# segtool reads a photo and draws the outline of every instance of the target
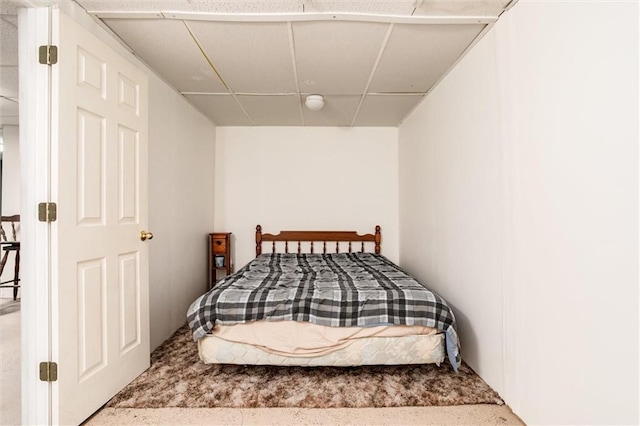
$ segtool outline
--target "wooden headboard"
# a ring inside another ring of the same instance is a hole
[[[375,253],[380,255],[381,231],[380,225],[375,227],[375,234],[358,235],[356,231],[282,231],[278,234],[263,234],[261,226],[257,224],[256,229],[256,257],[262,253],[262,242],[272,242],[272,252],[276,253],[276,242],[285,242],[285,253],[289,253],[289,242],[297,243],[297,253],[301,253],[301,242],[310,242],[310,253],[314,252],[314,242],[322,242],[322,253],[327,253],[327,242],[335,242],[336,253],[339,253],[339,242],[348,242],[348,252],[352,253],[352,242],[360,242],[360,251],[364,253],[365,242],[371,242],[375,243]]]

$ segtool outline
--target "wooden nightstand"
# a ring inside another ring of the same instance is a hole
[[[224,271],[227,276],[232,273],[231,246],[231,233],[212,233],[208,235],[210,239],[209,248],[209,288],[212,288],[218,278],[218,272]]]

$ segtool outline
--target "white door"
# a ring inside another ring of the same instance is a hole
[[[58,379],[53,388],[53,423],[78,424],[98,409],[116,393],[149,366],[148,243],[141,241],[141,231],[147,230],[147,108],[147,75],[61,12],[54,13],[53,34],[58,34],[58,64],[52,67],[52,99],[51,190],[52,200],[57,202],[58,216],[52,227],[52,359],[58,363]]]

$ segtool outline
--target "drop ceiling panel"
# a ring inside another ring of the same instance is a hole
[[[343,13],[377,14],[382,15],[409,15],[413,14],[415,1],[411,0],[382,1],[378,0],[358,1],[345,1],[335,0],[331,1],[323,0],[307,0],[305,3],[305,12],[314,13],[328,13],[332,12]]]
[[[294,39],[296,54],[296,61],[301,92],[319,93],[324,95],[335,94],[355,94],[362,93],[365,88],[386,32],[388,28],[388,24],[356,22],[342,22],[325,21],[321,22],[297,22],[293,24]]]
[[[282,1],[219,1],[167,0],[145,1],[117,0],[113,1],[103,0],[76,0],[88,11],[169,11],[192,12],[227,13],[301,13],[303,10],[302,2],[298,0]]]
[[[396,25],[369,88],[369,92],[398,93],[425,92],[448,70],[467,47],[483,29],[485,25]]]
[[[135,2],[120,0],[75,0],[89,11],[120,12],[150,12],[149,17],[161,11],[229,14],[221,21],[192,20],[186,22],[209,59],[236,97],[229,95],[186,27],[185,22],[174,19],[140,19],[132,13],[128,18],[104,20],[144,61],[219,125],[295,125],[320,126],[350,126],[370,77],[369,93],[386,93],[390,95],[366,95],[354,126],[396,126],[421,98],[421,94],[429,90],[454,63],[484,28],[485,24],[410,24],[331,20],[318,21],[268,22],[232,22],[233,14],[304,14],[323,13],[330,18],[332,12],[394,16],[498,16],[510,0],[293,0],[269,1],[147,0]],[[318,93],[326,97],[324,110],[315,113],[303,107],[301,120],[299,91],[304,94]],[[393,28],[377,67],[376,62],[389,28]],[[289,24],[292,29],[294,53],[292,58]],[[284,20],[288,15],[278,15]],[[3,75],[0,83],[5,86]]]
[[[280,1],[276,0],[262,1],[219,1],[213,2],[209,1],[199,2],[193,2],[193,0],[187,0],[194,7],[201,8],[201,11],[207,11],[219,13],[300,13],[304,10],[300,1]],[[195,11],[199,11],[197,8]]]
[[[365,99],[357,117],[355,126],[396,126],[406,115],[423,97],[419,95],[386,95],[382,96],[368,95]]]
[[[4,19],[0,19],[0,65],[7,65],[18,66],[18,33],[17,26]]]
[[[0,116],[0,125],[14,125],[18,126],[19,124],[19,117],[17,116],[6,117]]]
[[[414,16],[499,16],[511,0],[449,0],[445,1],[439,0],[425,0],[414,12]]]
[[[137,19],[108,19],[104,21],[147,63],[177,89],[184,92],[226,92],[226,90],[211,68],[181,21],[171,20]]]
[[[336,12],[397,15],[466,16],[498,16],[511,0],[398,0],[394,1],[388,0],[345,1],[337,0],[272,0],[232,1],[156,0],[144,1],[117,0],[75,0],[89,12],[98,12],[120,11],[139,12],[143,11],[152,12],[166,11],[187,12],[254,14],[261,13],[303,13]],[[7,2],[2,1],[0,6]]]
[[[206,115],[218,125],[235,126],[248,126],[252,125],[234,98],[230,95],[184,95],[190,101]]]
[[[245,96],[239,95],[238,99],[250,116],[256,125],[262,125],[267,126],[271,125],[294,126],[302,126],[299,104],[299,98],[297,95],[289,96]]]
[[[2,66],[0,69],[0,95],[11,98],[18,98],[18,66],[7,66],[9,67]]]
[[[254,93],[295,93],[296,89],[287,23],[242,23],[189,21],[188,25],[203,47],[207,55],[221,75],[223,79],[234,92]]]
[[[7,122],[18,117],[18,103],[4,98],[0,98],[0,124],[8,124]]]
[[[304,122],[306,126],[350,126],[359,103],[360,97],[355,95],[349,96],[344,96],[337,95],[333,96],[325,96],[325,107],[319,111],[311,111],[303,107]]]
[[[3,1],[0,1],[0,15],[4,15],[17,17],[18,11],[20,5],[16,2],[10,1],[1,0]]]
[[[9,14],[2,14],[2,12],[0,12],[1,18],[12,24],[17,27],[18,23],[18,20],[17,15]]]

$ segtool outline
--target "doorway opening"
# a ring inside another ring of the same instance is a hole
[[[0,7],[0,96],[0,213],[2,217],[0,239],[0,317],[0,393],[0,424],[21,424],[21,290],[19,284],[20,220],[10,222],[9,218],[19,218],[21,193],[18,102],[18,7],[10,2],[1,2]]]

